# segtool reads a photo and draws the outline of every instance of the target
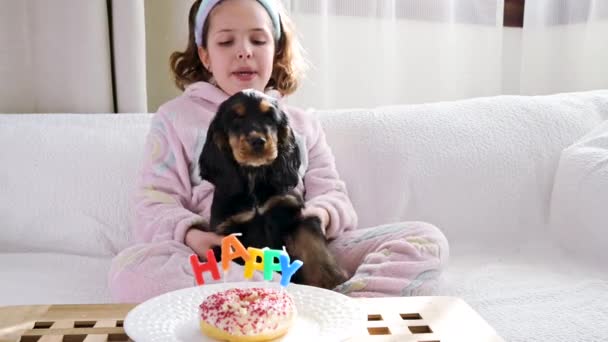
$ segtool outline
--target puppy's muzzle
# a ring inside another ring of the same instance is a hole
[[[252,151],[256,153],[261,153],[264,151],[266,144],[266,139],[263,137],[257,135],[253,135],[249,137],[248,136],[247,141],[250,146]]]

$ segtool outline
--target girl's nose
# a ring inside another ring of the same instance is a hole
[[[246,42],[243,42],[243,44],[241,44],[239,49],[237,52],[237,58],[241,60],[242,59],[250,59],[252,56],[251,46]]]
[[[237,58],[240,59],[247,59],[251,58],[251,52],[248,50],[242,50],[237,53]]]

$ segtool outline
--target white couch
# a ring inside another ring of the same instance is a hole
[[[532,97],[504,96],[439,103],[319,112],[339,170],[346,182],[363,227],[398,220],[425,220],[443,229],[451,244],[451,259],[438,294],[462,296],[508,341],[597,341],[608,339],[608,120],[608,89],[585,92]],[[112,256],[129,244],[129,196],[142,154],[143,143],[151,116],[147,114],[65,115],[0,115],[0,305],[54,303],[109,303],[106,276]]]

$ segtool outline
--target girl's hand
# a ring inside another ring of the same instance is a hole
[[[327,210],[319,207],[305,207],[302,212],[302,216],[305,217],[311,217],[315,216],[319,218],[321,222],[321,228],[323,232],[324,236],[325,235],[327,227],[329,223],[330,218],[329,213]]]
[[[219,235],[212,232],[208,232],[195,228],[190,228],[187,232],[185,238],[185,244],[193,250],[196,254],[206,260],[206,251],[216,246],[221,245],[221,240],[223,237]]]

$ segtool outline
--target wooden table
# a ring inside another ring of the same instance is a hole
[[[350,341],[397,341],[404,342],[493,341],[503,341],[491,327],[468,305],[461,299],[453,297],[400,297],[396,298],[375,298],[357,299],[368,314],[368,320]],[[64,341],[69,342],[130,341],[123,328],[123,321],[127,313],[136,305],[132,304],[100,304],[98,305],[44,305],[0,307],[0,341],[39,342]]]

